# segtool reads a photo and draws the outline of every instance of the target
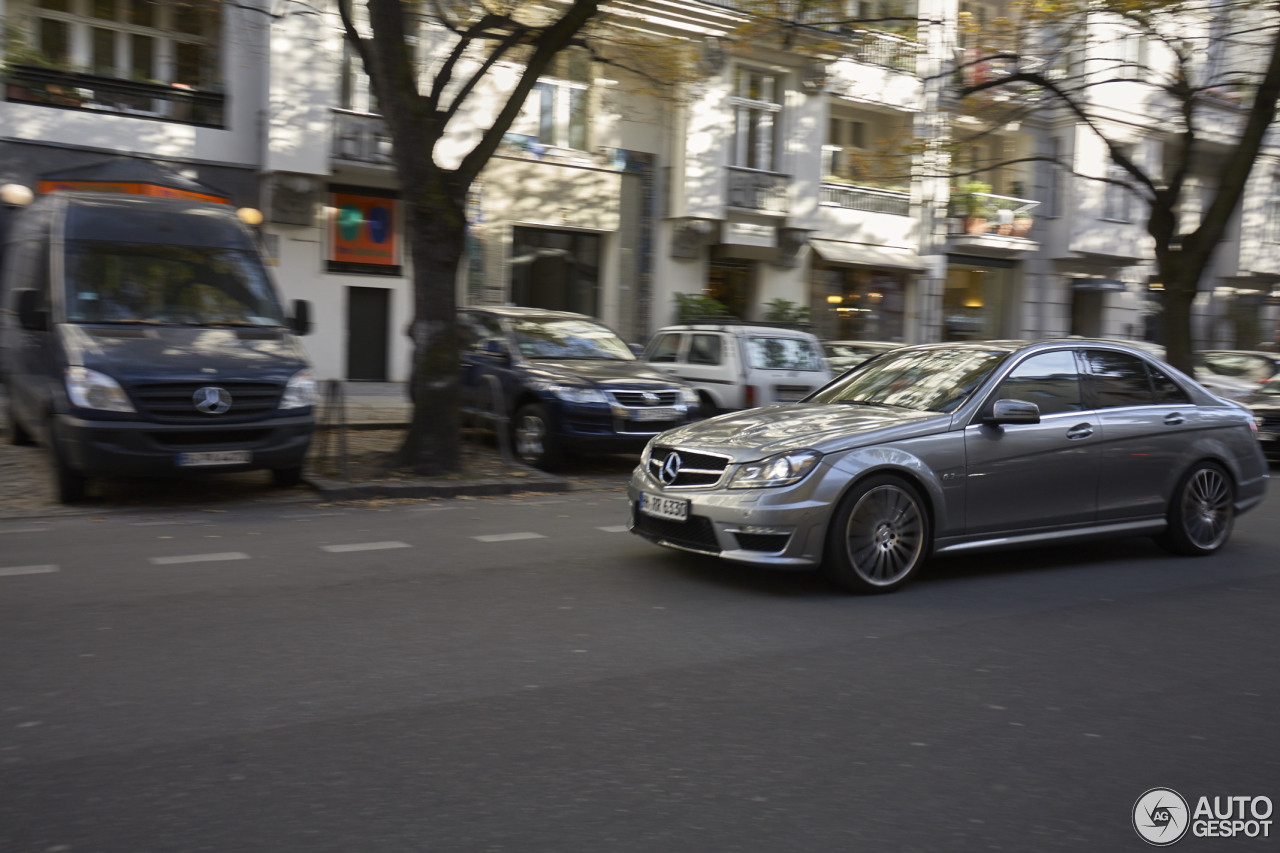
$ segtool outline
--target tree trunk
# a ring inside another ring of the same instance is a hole
[[[1167,362],[1188,375],[1193,375],[1194,369],[1193,357],[1194,345],[1191,323],[1192,307],[1198,291],[1198,285],[1203,266],[1187,262],[1180,252],[1173,251],[1168,254],[1166,262],[1161,264],[1161,279],[1164,285],[1163,316],[1164,342]]]

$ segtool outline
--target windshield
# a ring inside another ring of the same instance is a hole
[[[541,319],[524,318],[510,320],[518,351],[523,357],[533,359],[604,359],[624,361],[632,361],[636,358],[626,344],[610,329],[588,321],[573,319]]]
[[[948,413],[954,411],[1010,353],[976,347],[951,349],[907,349],[886,353],[812,395],[806,402],[883,405],[923,411]]]
[[[772,369],[817,371],[822,369],[822,354],[817,346],[807,339],[786,337],[752,336],[745,338],[745,345],[749,366],[759,369]]]
[[[195,325],[284,326],[283,313],[257,256],[236,249],[148,244],[125,244],[94,241],[69,241],[67,252],[66,283],[67,320],[78,323],[143,323]]]

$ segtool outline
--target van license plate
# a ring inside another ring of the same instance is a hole
[[[689,512],[689,501],[685,499],[668,498],[643,492],[640,496],[640,510],[647,515],[663,519],[682,522],[687,521]]]
[[[176,460],[178,467],[206,467],[247,464],[252,462],[252,451],[244,450],[218,451],[179,453]]]

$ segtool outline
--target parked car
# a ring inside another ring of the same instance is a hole
[[[1215,395],[1231,400],[1242,401],[1257,389],[1256,383],[1250,380],[1213,366],[1202,353],[1193,353],[1194,371],[1194,379]],[[1165,347],[1145,341],[1140,342],[1134,341],[1127,344],[1145,351],[1163,361],[1166,356]],[[1212,364],[1217,366],[1222,363],[1215,359]]]
[[[823,340],[822,345],[827,363],[834,375],[838,375],[883,352],[901,347],[904,344],[880,341],[842,340]]]
[[[1258,431],[1257,437],[1264,454],[1268,460],[1280,462],[1280,374],[1267,381],[1260,384],[1258,390],[1243,401],[1253,413]]]
[[[1248,409],[1208,393],[1185,375],[1135,348],[1105,341],[1063,340],[1030,343],[1006,341],[919,345],[900,348],[854,369],[798,404],[772,406],[713,418],[658,435],[646,448],[628,486],[631,531],[659,545],[721,557],[725,560],[785,568],[822,567],[837,582],[855,591],[885,592],[907,584],[930,555],[1124,535],[1152,535],[1177,554],[1213,554],[1227,543],[1236,516],[1263,501],[1268,471]]]
[[[459,315],[462,373],[462,412],[465,417],[494,421],[495,412],[510,420],[514,448],[521,461],[543,468],[555,468],[567,454],[638,452],[654,434],[699,417],[698,397],[693,388],[658,372],[637,359],[625,342],[614,332],[586,315],[520,307],[461,308]],[[495,382],[500,403],[495,407]]]
[[[1214,374],[1243,380],[1247,382],[1260,383],[1270,380],[1280,369],[1280,353],[1240,350],[1206,350],[1196,354],[1196,368],[1203,367]]]
[[[828,382],[832,374],[824,359],[822,347],[816,337],[802,330],[736,321],[664,327],[654,334],[645,350],[644,360],[697,389],[705,415],[783,402],[797,401]]]

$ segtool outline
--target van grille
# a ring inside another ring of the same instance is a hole
[[[140,414],[159,422],[188,424],[216,422],[230,422],[257,419],[275,410],[283,390],[280,383],[216,382],[182,382],[178,383],[153,383],[136,385],[131,388],[131,397]],[[205,414],[195,407],[195,395],[198,390],[207,387],[223,388],[231,397],[230,409],[221,414]]]

